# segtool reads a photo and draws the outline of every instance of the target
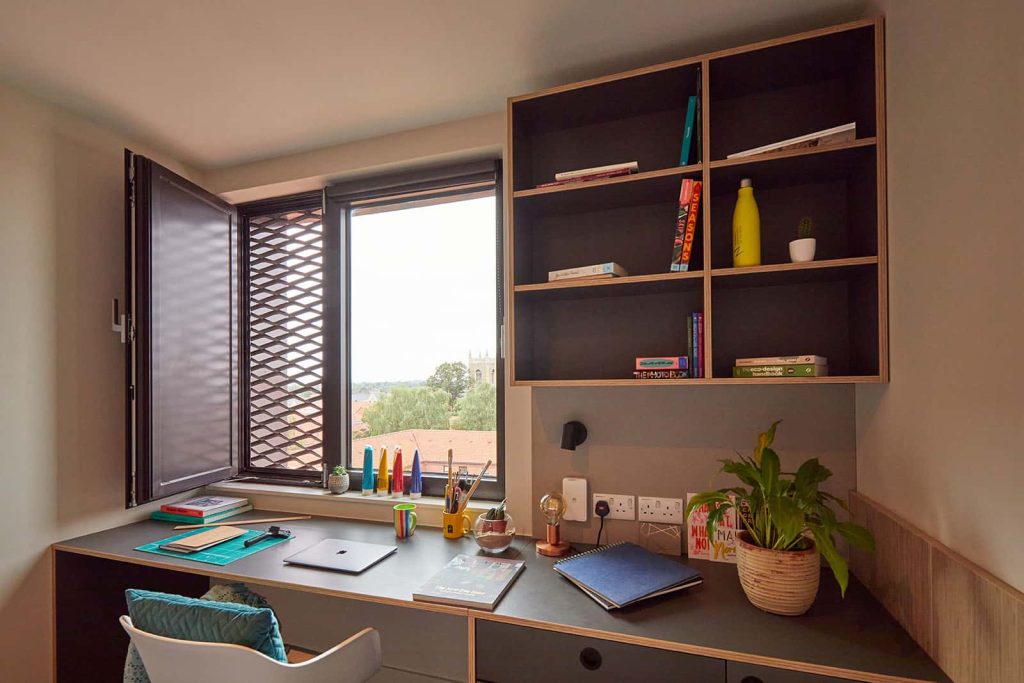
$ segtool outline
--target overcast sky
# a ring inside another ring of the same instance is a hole
[[[495,200],[493,196],[415,208],[354,216],[351,231],[351,295],[352,382],[415,380],[425,380],[440,362],[467,360],[468,352],[495,354],[496,284]]]

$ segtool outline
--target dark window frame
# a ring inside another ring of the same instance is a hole
[[[325,452],[329,451],[350,469],[350,484],[353,489],[361,488],[362,472],[353,470],[350,433],[351,419],[350,344],[351,319],[350,278],[350,223],[352,212],[356,207],[372,205],[396,205],[446,197],[453,197],[493,190],[495,198],[496,272],[496,462],[492,480],[482,481],[475,495],[479,500],[502,500],[505,490],[505,387],[503,329],[505,314],[502,173],[501,161],[491,160],[408,172],[331,185],[325,189],[324,223],[325,229],[325,323],[325,406],[333,396],[344,404],[344,411],[331,411],[325,414]],[[444,495],[445,476],[423,474],[423,495],[440,497]],[[339,296],[333,302],[330,297],[335,293]]]
[[[505,494],[505,360],[503,334],[505,308],[504,291],[504,247],[502,177],[501,161],[492,160],[415,171],[332,185],[323,190],[246,203],[238,206],[241,277],[241,394],[246,398],[242,403],[241,430],[242,457],[238,479],[264,483],[325,487],[328,472],[341,463],[350,469],[350,489],[359,490],[363,473],[351,470],[351,361],[350,238],[349,229],[352,210],[370,205],[393,205],[493,191],[495,196],[496,272],[496,463],[491,472],[495,479],[482,481],[475,496],[481,500],[501,500]],[[321,205],[323,212],[323,303],[324,374],[322,398],[324,408],[323,431],[323,468],[321,473],[280,468],[252,467],[250,463],[249,346],[249,221],[250,217],[296,209],[306,209]],[[446,477],[439,475],[423,475],[424,495],[442,497]]]

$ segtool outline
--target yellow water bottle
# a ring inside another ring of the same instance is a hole
[[[757,266],[761,264],[760,233],[760,220],[758,208],[754,197],[752,183],[749,178],[743,178],[741,182],[734,210],[732,227],[733,253],[733,267]]]

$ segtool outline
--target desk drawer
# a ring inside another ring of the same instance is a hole
[[[727,668],[728,674],[726,683],[842,683],[846,682],[851,683],[848,679],[812,674],[776,668],[736,662],[727,662]]]
[[[490,683],[538,683],[542,681],[571,681],[583,679],[595,683],[637,680],[646,683],[723,683],[726,674],[724,661],[703,657],[632,645],[486,621],[476,620],[476,679]]]

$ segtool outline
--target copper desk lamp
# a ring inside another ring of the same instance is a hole
[[[546,519],[546,539],[536,541],[536,552],[541,555],[553,557],[565,556],[570,550],[570,544],[560,540],[560,532],[559,523],[566,509],[565,499],[558,493],[549,493],[542,497],[540,504],[540,510]]]

